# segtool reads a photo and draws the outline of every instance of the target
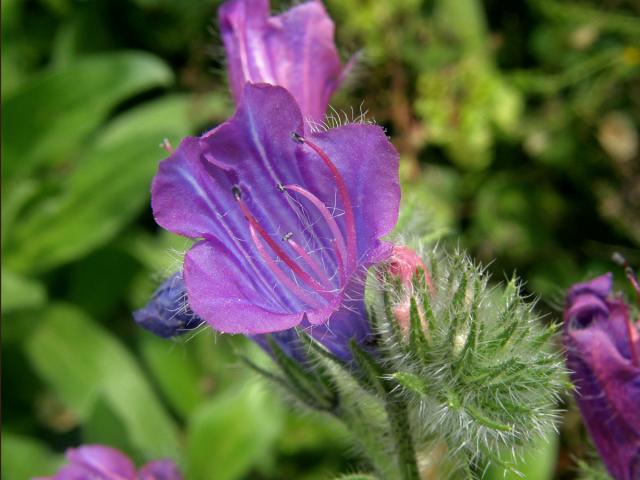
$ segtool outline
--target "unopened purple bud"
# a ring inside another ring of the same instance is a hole
[[[142,327],[160,337],[168,338],[180,335],[199,327],[203,322],[189,307],[185,285],[182,276],[182,272],[176,272],[161,284],[145,307],[134,312],[133,316],[136,323]]]
[[[640,349],[640,338],[637,324],[630,317],[628,306],[619,298],[612,296],[612,277],[610,272],[591,281],[574,285],[568,292],[564,317],[564,343],[567,350],[567,362],[576,391],[576,400],[588,430],[610,474],[617,480],[640,480],[640,366],[638,356]]]

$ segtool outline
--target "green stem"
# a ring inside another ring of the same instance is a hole
[[[399,396],[389,392],[386,401],[386,409],[389,421],[391,432],[393,436],[397,456],[398,468],[402,476],[400,480],[420,480],[419,472],[416,460],[416,455],[408,419],[406,401]]]

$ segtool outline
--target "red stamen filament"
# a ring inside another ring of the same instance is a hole
[[[267,252],[255,229],[251,223],[250,223],[249,227],[252,239],[256,248],[263,260],[280,281],[292,291],[296,293],[296,295],[310,306],[314,308],[321,308],[321,305],[289,277],[282,270],[274,261]]]
[[[325,272],[323,268],[322,269],[316,260],[307,253],[305,249],[292,239],[288,238],[286,240],[289,245],[294,249],[317,276],[324,285],[327,290],[332,290],[333,288],[330,281]]]
[[[327,223],[336,243],[337,249],[336,256],[338,269],[342,283],[346,282],[346,275],[344,266],[344,262],[346,257],[346,250],[344,238],[334,218],[331,213],[323,202],[309,191],[297,185],[296,184],[282,186],[286,190],[290,190],[298,193],[308,199],[316,208],[325,220]]]
[[[626,322],[630,346],[631,356],[632,363],[637,367],[640,367],[640,353],[637,346],[639,342],[639,336],[638,332],[627,312]]]
[[[266,242],[273,251],[297,276],[318,293],[326,295],[326,290],[321,284],[306,272],[292,259],[283,251],[280,247],[267,233],[254,216],[253,216],[244,202],[238,195],[236,198],[242,212],[249,223]]]
[[[348,253],[347,261],[349,262],[349,267],[353,268],[357,259],[356,230],[354,214],[349,195],[344,179],[328,156],[319,146],[303,137],[297,136],[297,138],[316,152],[324,162],[329,169],[336,183],[340,197],[341,197],[345,212],[345,221],[347,233],[346,235],[347,239]]]

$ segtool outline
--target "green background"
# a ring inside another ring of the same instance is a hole
[[[209,0],[4,0],[2,7],[2,479],[19,480],[54,472],[65,448],[92,441],[120,447],[139,463],[166,455],[176,460],[191,479],[328,479],[361,466],[345,431],[331,419],[293,409],[280,392],[246,369],[235,354],[239,351],[262,363],[268,360],[243,338],[224,337],[206,329],[172,342],[158,339],[136,327],[129,312],[142,306],[163,277],[177,269],[189,242],[158,230],[149,209],[149,184],[164,153],[158,145],[166,137],[176,146],[184,135],[201,133],[223,121],[232,111],[215,13],[218,4]],[[559,321],[564,291],[573,282],[613,269],[611,253],[619,250],[635,265],[640,264],[640,169],[638,135],[640,116],[640,5],[632,0],[575,1],[422,0],[327,0],[326,5],[337,26],[337,42],[344,60],[357,53],[361,58],[348,84],[332,98],[336,114],[352,119],[364,110],[388,131],[401,154],[405,206],[398,230],[408,235],[420,228],[407,214],[413,209],[425,210],[430,228],[443,244],[465,247],[501,281],[515,269],[550,321]],[[521,469],[529,479],[576,478],[578,460],[594,455],[570,397],[560,407],[568,409],[558,436],[528,447]],[[289,4],[277,1],[275,10],[283,11]],[[494,469],[488,476],[502,478]]]

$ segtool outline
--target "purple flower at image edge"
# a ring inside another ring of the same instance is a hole
[[[564,317],[564,343],[567,353],[567,365],[571,372],[571,378],[576,388],[575,397],[588,430],[610,474],[617,480],[640,480],[640,337],[638,333],[638,324],[631,320],[628,306],[620,299],[612,295],[612,275],[608,273],[591,281],[574,285],[568,292]]]
[[[291,93],[298,103],[305,119],[322,122],[332,93],[337,89],[350,69],[350,64],[343,69],[334,42],[334,24],[320,1],[306,1],[277,16],[269,16],[269,0],[230,0],[222,5],[219,10],[221,34],[226,50],[231,89],[235,99],[239,102],[246,82],[267,83],[284,87]]]
[[[39,477],[32,480],[86,480],[90,479],[101,480],[184,480],[173,461],[169,460],[158,460],[147,463],[137,471],[132,461],[124,454],[118,450],[110,447],[99,445],[85,445],[80,447],[68,449],[65,454],[68,463],[60,468],[56,474],[50,477]]]
[[[350,124],[323,132],[307,132],[300,108],[286,89],[265,84],[246,84],[237,110],[231,119],[200,137],[187,137],[168,159],[162,162],[152,185],[152,208],[158,224],[174,233],[201,240],[185,255],[184,278],[190,307],[196,315],[221,332],[251,335],[279,332],[298,326],[309,329],[310,333],[338,355],[348,356],[346,344],[350,337],[362,342],[370,332],[363,301],[364,279],[367,267],[386,259],[391,254],[391,245],[379,239],[395,226],[399,209],[398,155],[381,128],[373,125]]]

